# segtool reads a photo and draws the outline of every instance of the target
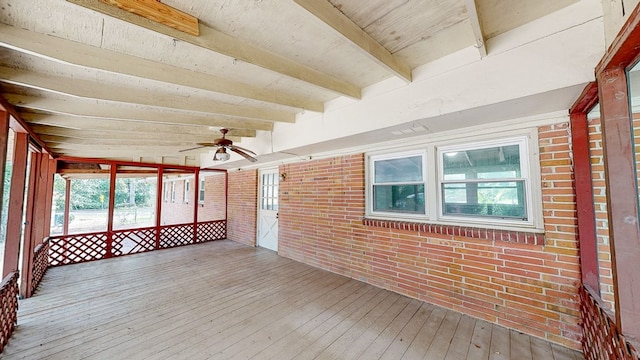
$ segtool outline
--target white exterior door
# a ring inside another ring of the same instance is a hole
[[[261,247],[276,251],[278,247],[278,192],[279,176],[277,168],[269,170],[262,170],[259,172],[258,213],[257,245]]]

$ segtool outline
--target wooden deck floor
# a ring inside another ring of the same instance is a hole
[[[209,243],[94,262],[49,269],[35,296],[20,302],[18,327],[1,357],[5,359],[306,359],[526,359],[544,360],[583,359],[579,353],[504,328],[280,257],[270,251],[252,248],[229,241]]]

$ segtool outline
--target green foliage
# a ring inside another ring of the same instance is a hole
[[[79,210],[106,209],[109,203],[109,179],[73,179],[71,182],[71,210]],[[150,206],[153,194],[154,184],[144,181],[144,179],[132,178],[117,178],[115,186],[115,207],[143,207]],[[64,207],[64,202],[65,180],[57,177],[54,183],[54,193],[62,194],[62,196],[57,196],[55,201],[57,210],[62,210]]]

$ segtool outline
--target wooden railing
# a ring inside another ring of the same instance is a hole
[[[43,277],[49,265],[49,238],[46,238],[43,243],[39,244],[34,251],[34,255],[32,273],[31,294],[33,294]]]
[[[77,263],[138,253],[181,246],[208,241],[219,240],[226,238],[226,220],[215,220],[217,221],[200,222],[196,224],[192,223],[132,229],[69,235],[55,236],[49,238],[48,262],[50,266],[56,266]]]
[[[624,335],[619,332],[611,316],[597,296],[594,296],[587,287],[582,286],[580,292],[581,304],[580,308],[583,325],[583,338],[582,342],[585,359],[590,360],[608,360],[612,359],[623,360],[640,360],[640,353],[626,340]]]
[[[5,277],[0,284],[0,352],[2,352],[12,334],[16,324],[18,307],[18,272],[12,272]]]

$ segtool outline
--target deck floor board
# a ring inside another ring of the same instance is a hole
[[[228,240],[49,269],[35,295],[20,302],[18,326],[0,358],[8,360],[21,359],[262,359],[445,359],[457,360],[522,359],[551,360],[584,358],[578,352],[492,324],[281,257],[271,251],[252,248]]]

